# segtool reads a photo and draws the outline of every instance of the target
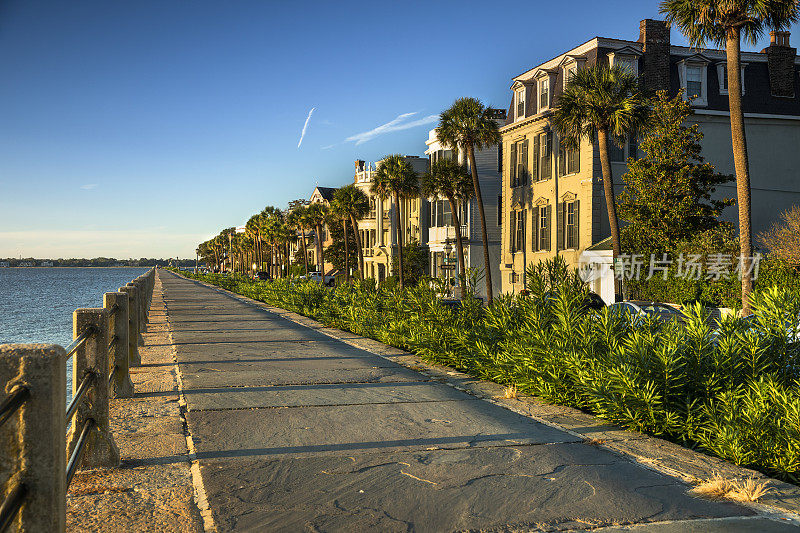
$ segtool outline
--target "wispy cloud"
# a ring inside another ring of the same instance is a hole
[[[346,138],[345,141],[353,141],[358,145],[362,144],[376,137],[384,134],[408,129],[433,123],[439,119],[439,115],[430,115],[414,120],[409,120],[418,112],[402,113],[391,121],[365,132],[359,133]]]
[[[327,150],[331,149],[336,146],[336,143],[335,143],[333,144],[332,144],[324,146],[321,147],[322,150]]]
[[[315,111],[315,107],[311,108],[305,121],[297,147],[298,149],[300,148],[304,138],[311,118],[314,111]]]
[[[80,189],[85,190],[91,190],[97,188],[98,184],[94,183],[92,184],[85,184],[80,186]]]

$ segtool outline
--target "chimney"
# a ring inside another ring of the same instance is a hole
[[[670,30],[665,21],[647,19],[640,21],[640,36],[638,42],[643,43],[643,67],[640,77],[640,84],[643,89],[653,91],[670,89]]]
[[[795,69],[794,64],[796,53],[796,49],[790,47],[790,31],[772,31],[770,34],[771,39],[769,47],[765,49],[767,56],[770,87],[772,96],[781,97],[794,98],[795,94],[794,81],[794,77]]]

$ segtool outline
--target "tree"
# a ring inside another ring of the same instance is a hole
[[[343,267],[345,274],[345,282],[350,284],[350,254],[349,239],[345,237],[348,235],[347,228],[347,223],[349,219],[349,215],[343,205],[336,201],[335,195],[331,204],[328,216],[328,227],[331,228],[340,223],[342,224],[343,237],[342,240],[344,244],[344,263]]]
[[[635,77],[626,70],[618,66],[593,65],[578,71],[567,85],[556,103],[553,120],[562,143],[569,147],[577,147],[583,138],[593,139],[597,135],[607,211],[612,240],[613,255],[615,259],[621,254],[620,233],[614,193],[612,172],[609,157],[609,142],[623,143],[630,135],[645,130],[649,110],[647,99],[640,93]],[[620,292],[617,286],[615,290],[618,300]]]
[[[408,244],[404,245],[403,250],[403,267],[402,265],[403,278],[408,285],[416,285],[425,274],[428,268],[429,256],[426,249],[422,246],[413,238]],[[395,272],[400,272],[398,258],[394,258],[392,267]]]
[[[736,177],[739,225],[740,261],[747,267],[752,256],[752,243],[749,165],[742,104],[741,55],[741,37],[754,45],[767,28],[784,29],[797,21],[800,13],[797,0],[662,0],[660,8],[669,23],[677,25],[693,46],[701,47],[710,41],[726,48],[728,93],[733,152]],[[742,276],[742,311],[744,315],[750,314],[750,296],[753,286],[752,276]]]
[[[296,204],[287,217],[287,223],[293,228],[300,233],[302,246],[303,262],[305,272],[306,277],[309,271],[308,266],[308,259],[305,235],[306,227],[307,207],[303,204]]]
[[[697,124],[684,125],[693,112],[691,105],[680,94],[670,99],[665,91],[659,91],[653,100],[650,126],[639,145],[645,156],[640,159],[628,159],[628,173],[622,177],[626,184],[618,204],[620,216],[630,224],[622,229],[622,241],[626,250],[638,254],[673,252],[677,243],[690,240],[699,233],[715,229],[722,223],[718,219],[724,208],[734,203],[733,199],[716,200],[711,197],[717,186],[732,181],[734,176],[716,173],[712,164],[703,161],[700,142],[703,136]]]
[[[325,267],[322,235],[323,227],[328,210],[327,206],[321,203],[313,203],[307,208],[306,215],[306,219],[310,225],[314,228],[315,232],[316,250],[316,256],[318,263],[318,270],[322,273],[323,279],[325,274]]]
[[[325,250],[325,256],[328,262],[332,264],[334,268],[344,270],[346,265],[355,264],[357,260],[357,252],[355,244],[355,239],[351,231],[347,231],[347,243],[345,243],[344,237],[345,233],[341,224],[333,224],[329,226],[331,244]]]
[[[800,266],[800,206],[795,205],[781,214],[781,222],[777,222],[772,225],[769,230],[759,235],[759,241],[776,257],[794,267]]]
[[[502,141],[497,122],[490,116],[492,110],[484,106],[480,100],[473,98],[460,98],[449,108],[440,115],[440,121],[436,131],[437,139],[443,144],[466,153],[471,171],[473,184],[473,190],[481,221],[486,290],[488,303],[492,301],[493,297],[487,228],[486,219],[475,158],[475,149],[481,150],[485,147],[497,145]]]
[[[428,197],[444,197],[449,202],[453,219],[453,223],[456,230],[457,252],[459,267],[459,278],[463,280],[466,272],[462,237],[460,229],[461,223],[458,214],[458,201],[465,202],[470,197],[474,190],[471,174],[466,167],[453,160],[441,159],[432,164],[430,171],[424,174],[421,179],[422,194]]]
[[[400,288],[404,287],[403,260],[403,231],[401,227],[401,199],[409,198],[418,194],[419,190],[418,176],[411,165],[402,155],[394,154],[385,157],[381,160],[373,178],[371,189],[374,194],[382,199],[393,198],[395,214],[395,228],[397,237],[398,273]]]
[[[355,238],[358,256],[358,267],[361,279],[364,279],[363,245],[358,228],[358,220],[363,218],[370,212],[369,200],[366,194],[359,188],[352,184],[335,190],[333,197],[334,202],[338,205],[342,213],[349,217]]]

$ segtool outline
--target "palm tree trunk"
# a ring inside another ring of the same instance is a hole
[[[726,39],[726,50],[728,70],[728,93],[733,152],[736,177],[737,197],[739,221],[740,260],[742,271],[741,282],[742,314],[746,316],[751,314],[750,295],[753,288],[753,281],[749,270],[752,253],[751,204],[751,193],[748,156],[741,93],[740,40],[740,28],[729,29]]]
[[[461,224],[458,216],[456,199],[452,197],[447,197],[451,208],[452,218],[455,226],[456,232],[457,253],[459,265],[459,279],[461,283],[462,291],[463,292],[466,277],[463,244],[460,228]]]
[[[305,235],[305,227],[300,225],[303,254],[305,274],[307,278],[309,270],[308,266],[308,262],[306,242]]]
[[[609,138],[607,129],[598,129],[598,140],[605,197],[606,204],[612,241],[613,259],[614,262],[621,254],[621,248],[619,227],[613,182],[612,170],[610,164],[608,149]],[[615,277],[615,301],[621,301],[620,281]]]
[[[317,255],[320,262],[319,269],[321,273],[323,285],[325,282],[324,276],[325,272],[324,251],[322,241],[322,224],[318,223],[316,226],[316,234],[317,248],[318,252]]]
[[[402,290],[404,286],[403,263],[403,240],[401,228],[401,212],[399,195],[395,192],[394,196],[395,210],[395,216],[398,251],[398,269],[399,285]]]
[[[473,182],[474,191],[481,221],[481,227],[483,247],[485,279],[487,299],[487,304],[491,303],[493,299],[491,268],[489,252],[487,228],[485,213],[482,198],[474,152],[474,147],[471,143],[467,148]]]
[[[362,243],[359,231],[357,222],[354,216],[350,215],[351,223],[354,232],[358,255],[359,267],[359,275],[362,280],[365,278],[364,273],[364,265],[363,250]]]
[[[345,253],[345,279],[346,283],[350,284],[349,256],[349,249],[347,233],[347,218],[343,217],[342,220],[343,230],[343,234]]]

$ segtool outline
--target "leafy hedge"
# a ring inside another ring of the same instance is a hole
[[[434,291],[423,283],[401,291],[395,287],[378,287],[371,279],[330,289],[314,283],[286,279],[260,283],[217,275],[183,274],[321,321],[325,324],[415,352],[430,362],[451,366],[475,376],[508,385],[551,402],[579,408],[628,428],[667,438],[795,483],[800,481],[800,348],[785,327],[785,317],[800,315],[800,292],[776,286],[756,291],[753,307],[757,316],[750,328],[744,320],[728,316],[713,332],[699,306],[688,311],[685,322],[664,324],[648,322],[637,328],[610,311],[588,312],[581,306],[585,289],[577,274],[558,260],[529,269],[529,296],[502,295],[485,309],[480,300],[468,295],[457,310],[441,304]]]

